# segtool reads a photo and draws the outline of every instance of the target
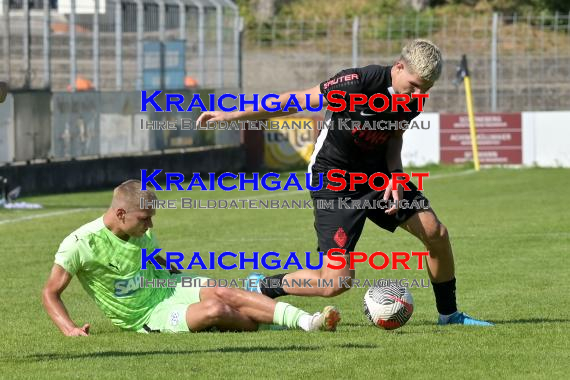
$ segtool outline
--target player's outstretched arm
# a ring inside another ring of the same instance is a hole
[[[46,311],[52,320],[65,336],[88,336],[90,325],[86,324],[81,327],[77,327],[70,317],[61,298],[61,293],[65,290],[72,278],[71,274],[57,264],[54,264],[49,278],[43,289],[42,296],[43,304]]]
[[[158,262],[157,263],[166,268],[167,266],[167,264],[166,259],[162,258],[162,257],[157,255],[154,259]],[[181,274],[181,271],[177,269],[177,267],[173,264],[171,264],[169,270],[170,274]]]
[[[259,104],[258,111],[254,111],[254,106],[247,107],[242,111],[227,112],[219,111],[203,112],[196,122],[200,123],[210,121],[214,122],[219,121],[251,121],[284,116],[293,114],[298,112],[296,107],[291,107],[291,110],[286,112],[281,110],[274,112],[265,111]],[[321,93],[319,84],[317,86],[304,90],[280,94],[278,99],[273,102],[280,102],[280,109],[284,107],[292,94],[295,94],[299,104],[302,109],[306,109],[309,104],[312,107],[317,107],[320,103],[320,99]],[[326,98],[323,98],[323,106],[327,104]],[[309,103],[307,103],[307,94],[310,95],[309,99]]]

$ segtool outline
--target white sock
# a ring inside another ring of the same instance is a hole
[[[313,315],[307,314],[303,314],[305,315],[301,315],[298,321],[298,324],[299,328],[305,331],[309,331],[311,326],[312,318],[313,320]]]

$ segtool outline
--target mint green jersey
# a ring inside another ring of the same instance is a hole
[[[159,247],[150,229],[140,238],[131,237],[127,242],[114,235],[105,225],[102,217],[82,226],[64,239],[55,256],[55,263],[61,266],[69,273],[76,276],[89,295],[103,312],[116,325],[124,329],[137,330],[145,323],[154,307],[166,298],[172,295],[174,289],[165,287],[141,287],[141,276],[146,280],[171,277],[167,270],[156,270],[153,265],[147,265],[148,270],[141,270],[141,249],[146,247],[149,252]]]

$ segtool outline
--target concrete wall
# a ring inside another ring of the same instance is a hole
[[[405,132],[403,141],[402,156],[403,166],[420,166],[433,163],[439,163],[440,159],[440,153],[439,138],[440,134],[439,113],[424,113],[414,119],[420,129],[410,129]],[[429,127],[429,129],[421,129],[422,125],[424,128]],[[412,122],[411,126],[415,126]]]
[[[141,93],[137,91],[125,92],[76,92],[21,91],[10,93],[4,103],[0,105],[0,162],[28,161],[38,159],[78,158],[88,156],[103,156],[144,152],[167,149],[222,145],[240,145],[240,131],[211,131],[183,130],[179,127],[175,130],[154,130],[141,128],[141,124],[146,125],[146,121],[179,121],[182,117],[196,120],[200,112],[197,108],[192,113],[184,112],[141,112]],[[188,105],[194,94],[199,94],[206,107],[209,107],[209,95],[214,90],[202,89],[197,91],[185,90],[175,91],[186,98],[184,106]],[[163,93],[157,97],[156,102],[165,110],[166,98]],[[230,90],[225,91],[236,94],[237,90]],[[218,97],[222,91],[217,91]],[[233,105],[228,101],[227,106]]]
[[[3,104],[0,105],[0,163],[14,161],[15,155],[14,149],[15,145],[14,138],[14,121],[13,112],[14,114],[13,106],[14,98],[12,94],[8,94]]]
[[[52,93],[44,91],[11,92],[4,103],[0,105],[0,162],[28,161],[33,159],[76,158],[86,156],[99,156],[134,154],[150,151],[201,146],[240,145],[239,131],[209,131],[179,130],[171,131],[141,130],[141,122],[152,120],[177,120],[181,118],[197,118],[199,112],[195,110],[192,114],[171,112],[140,112],[140,92],[116,92]],[[523,112],[522,116],[523,164],[529,165],[570,167],[570,112]],[[407,131],[404,140],[403,157],[404,165],[422,165],[440,162],[440,114],[427,112],[416,119],[420,126],[429,124],[429,129],[411,129]],[[208,108],[210,90],[199,90],[199,94]],[[195,91],[178,91],[189,100]],[[157,98],[157,103],[164,107],[166,98],[162,95]]]
[[[542,167],[570,167],[570,112],[522,112],[522,164],[527,166],[534,165]],[[415,165],[423,165],[431,163],[439,163],[441,155],[440,150],[440,115],[436,113],[425,113],[414,120],[419,121],[430,121],[430,130],[409,130],[404,134],[403,160],[404,166]]]
[[[523,165],[534,165],[548,167],[570,167],[570,112],[523,112],[522,117],[523,139]]]
[[[186,176],[191,176],[193,172],[238,172],[246,169],[246,159],[245,150],[240,147],[226,147],[214,148],[196,148],[182,153],[164,153],[158,152],[141,156],[134,156],[112,157],[97,159],[68,160],[62,161],[31,164],[20,164],[0,167],[0,175],[9,179],[11,188],[21,184],[23,195],[73,192],[87,190],[92,191],[97,189],[113,187],[128,179],[140,178],[141,174],[140,169],[163,169],[163,173],[169,171],[182,173]],[[164,176],[158,176],[158,181],[164,180]]]
[[[48,156],[50,150],[51,132],[51,120],[50,116],[51,112],[51,93],[48,91],[25,91],[12,93],[13,99],[13,108],[14,142],[14,159],[17,161],[23,161],[28,160],[34,157],[44,157]]]
[[[52,125],[52,141],[50,153],[47,157],[58,158],[71,158],[85,156],[94,156],[99,155],[100,149],[100,111],[100,100],[99,93],[93,92],[80,92],[76,93],[56,92],[52,94],[52,111],[51,115]],[[47,156],[40,156],[37,158],[43,158]]]

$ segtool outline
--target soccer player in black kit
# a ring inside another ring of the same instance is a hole
[[[401,153],[405,129],[392,127],[411,120],[420,114],[418,99],[407,104],[411,112],[406,112],[400,105],[397,112],[391,112],[391,106],[385,112],[375,112],[366,104],[356,106],[352,113],[348,107],[338,112],[326,111],[323,129],[318,137],[309,166],[314,186],[320,173],[323,177],[323,186],[321,190],[310,192],[314,203],[315,225],[318,241],[318,251],[326,252],[334,248],[344,249],[348,252],[353,251],[362,232],[365,220],[369,219],[381,228],[392,232],[401,227],[421,240],[430,253],[426,258],[429,276],[434,290],[440,325],[455,324],[489,326],[493,323],[475,319],[457,309],[455,290],[455,272],[453,254],[447,230],[431,208],[425,209],[399,208],[393,205],[390,209],[373,208],[339,207],[337,201],[332,209],[318,209],[315,201],[319,199],[372,200],[385,200],[428,201],[412,182],[408,182],[409,191],[404,191],[402,186],[393,189],[391,185],[383,192],[374,191],[368,184],[358,185],[353,192],[347,189],[340,191],[327,190],[326,172],[333,169],[370,174],[381,172],[389,176],[396,172],[403,172]],[[391,94],[426,94],[441,74],[442,60],[440,49],[428,40],[414,40],[403,48],[400,58],[391,66],[374,65],[343,70],[330,79],[310,89],[282,94],[277,101],[284,106],[291,94],[295,94],[302,108],[319,106],[322,94],[325,98],[329,91],[338,90],[346,92],[345,99],[348,105],[349,94],[363,94],[369,98],[375,94],[383,94],[391,100]],[[253,290],[274,298],[285,295],[319,296],[330,297],[338,295],[349,289],[339,282],[339,277],[349,276],[355,279],[355,274],[347,265],[341,270],[328,268],[329,258],[324,255],[322,268],[318,270],[302,270],[270,276],[280,282],[280,287],[266,287],[262,281]],[[203,113],[197,122],[220,121],[259,120],[292,114],[298,110],[271,112],[265,111],[260,106],[257,112],[250,107],[242,111],[227,113],[218,111]],[[308,279],[313,287],[295,287],[293,281]],[[317,287],[318,279],[332,280],[334,285],[330,287]],[[367,129],[365,122],[382,126],[386,128]],[[260,279],[265,277],[260,274],[254,274],[249,278]],[[382,100],[378,99],[374,106],[382,107]],[[308,105],[305,97],[308,93],[310,101]],[[363,128],[358,128],[355,122],[360,122]],[[352,130],[345,125],[354,126]]]

